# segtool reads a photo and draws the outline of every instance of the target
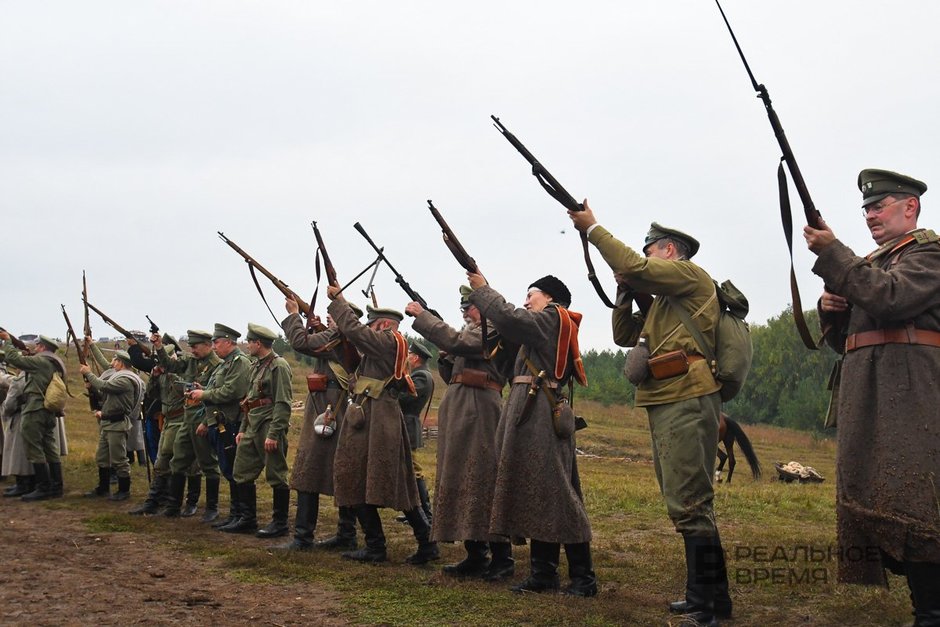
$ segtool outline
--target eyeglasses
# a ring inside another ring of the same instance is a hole
[[[875,215],[879,215],[888,207],[901,201],[905,199],[896,199],[888,203],[880,202],[874,205],[863,207],[862,210],[863,217],[867,217],[868,213],[874,213]]]

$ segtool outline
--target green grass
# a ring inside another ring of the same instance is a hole
[[[98,501],[78,496],[96,482],[94,458],[97,430],[83,396],[70,400],[68,424],[71,451],[64,464],[68,498],[43,504],[52,510],[66,508],[87,513],[86,524],[92,533],[138,533],[217,566],[220,573],[239,581],[274,585],[290,581],[330,588],[340,594],[343,616],[357,624],[419,625],[454,624],[481,625],[588,625],[667,624],[666,603],[680,596],[685,582],[681,539],[672,529],[654,477],[645,412],[579,401],[578,408],[591,426],[578,434],[578,446],[586,455],[577,460],[595,537],[592,546],[601,595],[591,600],[535,595],[513,596],[504,585],[452,581],[440,575],[439,565],[462,559],[461,545],[442,545],[443,561],[429,567],[415,568],[402,562],[415,548],[409,528],[393,521],[394,512],[382,512],[391,562],[370,567],[345,561],[332,552],[286,555],[268,551],[266,543],[249,536],[235,543],[214,541],[213,534],[195,522],[133,517],[122,513],[102,513]],[[836,562],[760,562],[745,556],[756,547],[827,547],[835,543],[835,442],[775,427],[743,425],[761,460],[765,478],[755,482],[741,454],[732,486],[717,485],[715,507],[728,559],[737,625],[788,625],[901,624],[909,620],[910,608],[905,581],[891,576],[891,590],[836,584]],[[787,569],[826,568],[827,581],[779,583],[744,581],[735,574],[776,567]],[[785,484],[774,480],[773,462],[792,460],[814,466],[827,480],[820,485]],[[323,497],[317,536],[331,535],[337,522],[331,499]],[[417,455],[433,484],[436,442],[432,440]],[[135,467],[130,507],[144,497],[146,478],[143,468]],[[271,508],[270,489],[259,481],[259,519],[266,520]],[[519,576],[527,572],[528,548],[515,547]],[[305,368],[294,363],[295,393],[302,399]],[[296,443],[301,414],[295,412],[290,435]],[[444,386],[438,385],[433,407],[437,407]],[[69,381],[73,390],[81,389],[76,376]],[[190,536],[180,531],[191,528],[200,530]],[[223,507],[227,506],[227,491],[223,489]],[[560,574],[567,575],[563,557]]]

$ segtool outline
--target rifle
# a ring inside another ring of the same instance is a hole
[[[92,332],[90,324],[90,317],[87,302],[88,295],[87,290],[87,284],[85,271],[83,269],[83,288],[82,292],[84,319],[83,320],[83,329],[84,337],[82,345],[82,349],[86,361],[91,349],[90,342],[88,338],[92,337]],[[96,373],[100,374],[100,368],[97,361],[93,361],[94,366]]]
[[[288,284],[278,278],[272,273],[265,268],[257,261],[221,232],[217,232],[220,238],[245,260],[249,267],[249,271],[257,290],[260,294],[265,305],[279,326],[280,322],[274,314],[267,301],[261,288],[256,275],[256,270],[261,273],[270,280],[279,291],[287,298],[293,299],[298,305],[302,314],[309,319],[312,311],[311,307],[296,293],[288,287]]]
[[[549,195],[570,211],[577,212],[584,210],[583,204],[576,201],[558,181],[547,170],[537,159],[500,121],[495,115],[491,115],[494,125],[507,140],[532,166],[532,173]],[[588,270],[588,278],[601,300],[608,307],[613,309],[617,307],[605,293],[596,274],[593,264],[590,258],[589,245],[586,233],[580,231],[580,237],[583,249],[585,263]]]
[[[321,331],[327,327],[321,324],[318,329],[313,322],[314,317],[312,313],[315,307],[319,287],[320,271],[320,257],[322,257],[328,284],[334,287],[340,287],[337,274],[326,249],[324,241],[315,221],[310,221],[317,243],[316,269],[317,277],[317,285],[310,303],[310,314],[307,318],[307,331]],[[360,361],[358,352],[344,335],[340,335],[340,341],[344,368],[351,373],[355,371]]]
[[[60,304],[63,316],[67,325],[68,334],[71,335],[74,345],[76,349],[79,361],[81,365],[87,365],[86,357],[82,350],[67,313],[64,304]]]
[[[378,260],[384,261],[385,263],[395,276],[395,280],[412,300],[418,303],[426,310],[438,319],[443,320],[442,316],[428,305],[426,301],[417,293],[397,270],[392,265],[384,254],[384,248],[378,247],[366,232],[358,221],[354,227],[366,240],[378,255]]]
[[[762,84],[758,84],[753,74],[719,1],[716,3],[750,79],[752,86],[765,106],[770,123],[782,153],[777,173],[782,222],[790,256],[790,281],[794,321],[804,345],[811,350],[818,350],[826,333],[817,343],[813,339],[804,318],[800,296],[793,263],[792,230],[792,220],[786,176],[783,166],[785,162],[802,203],[807,224],[815,229],[821,228],[821,214],[815,207],[780,121],[773,107],[767,88]]]
[[[24,342],[14,335],[2,327],[0,327],[0,331],[7,332],[9,335],[11,344],[16,348],[21,351],[28,351],[28,347]]]
[[[150,345],[144,342],[140,341],[132,334],[99,309],[85,299],[85,304],[96,313],[110,326],[127,339],[132,339],[140,345],[141,350],[145,355],[150,356],[152,353],[152,349]]]

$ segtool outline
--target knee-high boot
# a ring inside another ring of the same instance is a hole
[[[595,597],[598,591],[596,577],[593,567],[589,541],[575,544],[565,544],[565,550],[568,562],[570,583],[564,590],[564,594],[582,597]]]
[[[314,545],[314,533],[317,525],[319,505],[319,494],[306,492],[298,491],[294,531],[292,541],[272,548],[283,550],[294,551],[306,551],[312,549]]]
[[[430,540],[431,528],[429,523],[420,507],[416,507],[408,511],[404,512],[407,520],[413,529],[414,536],[418,543],[417,551],[405,559],[406,563],[413,565],[421,565],[440,558],[439,549],[437,543]]]
[[[355,506],[355,513],[364,534],[366,546],[361,549],[342,553],[340,557],[356,561],[373,563],[383,562],[387,560],[386,541],[382,527],[381,519],[376,506],[364,505]]]
[[[560,552],[560,545],[556,543],[543,542],[532,538],[530,554],[530,574],[528,578],[511,590],[518,593],[529,592],[556,592],[560,586],[559,576],[557,572]]]
[[[272,538],[284,536],[289,532],[289,527],[287,522],[289,510],[290,496],[290,490],[287,486],[279,487],[273,489],[273,507],[272,520],[268,525],[263,528],[258,530],[255,535],[260,538]]]
[[[461,562],[443,566],[442,572],[447,575],[460,578],[467,577],[479,577],[485,574],[490,561],[488,554],[488,548],[486,542],[468,540],[463,542],[467,555]]]
[[[358,548],[356,533],[356,512],[353,507],[341,506],[338,509],[338,518],[337,531],[335,535],[323,541],[316,542],[315,546],[320,549],[353,551]]]

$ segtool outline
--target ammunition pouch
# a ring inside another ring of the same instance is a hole
[[[309,392],[314,393],[327,391],[329,379],[326,374],[315,373],[311,373],[306,375],[307,388]]]
[[[355,430],[359,430],[363,429],[366,423],[366,419],[362,405],[358,403],[350,402],[347,406],[344,416],[344,424]]]
[[[450,380],[450,384],[458,383],[468,387],[479,389],[488,389],[501,391],[502,385],[496,381],[491,380],[489,376],[485,371],[466,368]]]
[[[689,366],[691,362],[704,359],[699,355],[687,355],[684,350],[671,351],[648,360],[650,375],[656,380],[663,380],[686,374],[689,370]]]
[[[373,399],[379,399],[386,388],[391,378],[382,380],[363,376],[356,377],[353,385],[350,391],[357,396],[363,395]]]
[[[573,409],[566,398],[561,397],[558,401],[553,409],[552,416],[552,425],[556,436],[561,439],[569,439],[576,429],[576,418]]]

